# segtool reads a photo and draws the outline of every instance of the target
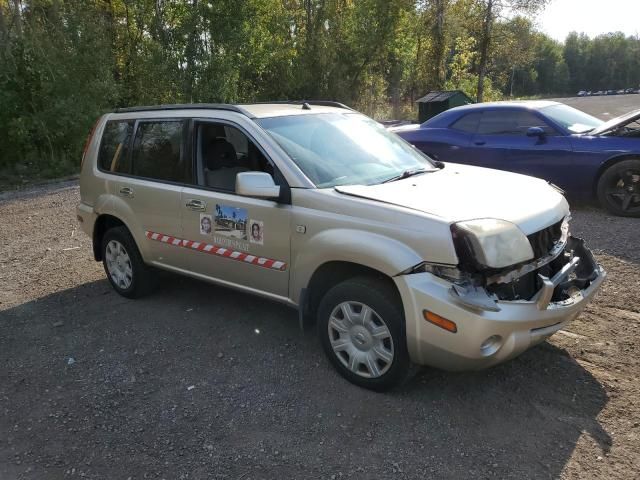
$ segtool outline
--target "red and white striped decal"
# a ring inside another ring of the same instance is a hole
[[[148,239],[157,241],[175,246],[186,248],[239,261],[266,268],[281,271],[285,271],[287,267],[286,263],[279,261],[257,256],[244,252],[233,250],[228,248],[202,242],[181,239],[160,233],[146,231],[145,234]]]

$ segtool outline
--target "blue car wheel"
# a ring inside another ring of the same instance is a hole
[[[621,216],[637,217],[640,216],[640,159],[632,159],[619,162],[606,169],[601,176],[598,182],[597,191],[598,197],[602,205],[613,214]]]

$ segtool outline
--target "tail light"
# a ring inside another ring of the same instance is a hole
[[[100,118],[98,118],[91,129],[85,141],[85,143],[83,149],[81,161],[81,169],[82,169],[88,149],[98,124],[100,120]]]

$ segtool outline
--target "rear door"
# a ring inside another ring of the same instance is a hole
[[[180,205],[184,238],[189,271],[220,282],[286,298],[288,293],[290,254],[290,227],[291,207],[287,199],[288,186],[273,164],[244,128],[230,120],[202,120],[194,122],[194,163],[199,185],[183,188]],[[240,196],[235,193],[235,180],[238,172],[259,171],[270,173],[281,187],[284,200],[278,201]]]
[[[175,244],[181,233],[180,202],[183,185],[190,180],[191,170],[186,147],[187,122],[183,119],[146,119],[135,121],[112,121],[106,125],[101,148],[100,170],[116,175],[109,175],[108,187],[112,195],[116,197],[116,214],[126,222],[138,244],[146,262],[177,267],[181,265],[180,249]],[[116,143],[103,155],[102,149],[108,149],[104,139],[111,135],[119,135],[132,139]]]

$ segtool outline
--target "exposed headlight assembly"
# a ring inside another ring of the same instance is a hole
[[[465,281],[469,278],[468,274],[460,271],[457,266],[440,264],[428,262],[423,262],[402,272],[402,274],[429,273],[452,283],[461,283]]]
[[[479,219],[456,223],[452,227],[457,254],[460,258],[461,263],[470,263],[482,268],[502,268],[533,259],[534,253],[527,237],[517,226],[510,222],[497,219]]]

